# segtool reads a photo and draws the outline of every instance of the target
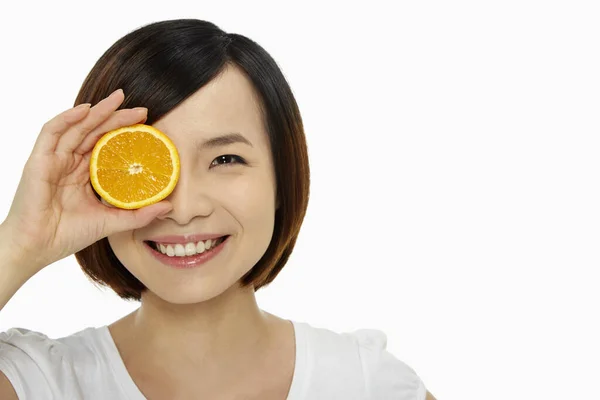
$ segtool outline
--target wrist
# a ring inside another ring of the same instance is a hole
[[[34,273],[33,271],[29,271],[35,268],[30,260],[31,254],[21,245],[14,240],[14,231],[5,220],[0,226],[0,267],[4,269],[5,274],[10,274],[12,278],[24,282],[30,278]]]

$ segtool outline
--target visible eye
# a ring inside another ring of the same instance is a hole
[[[239,164],[246,164],[245,160],[239,156],[235,155],[229,154],[227,155],[223,155],[219,156],[212,161],[211,166],[211,167],[216,166],[222,165]]]

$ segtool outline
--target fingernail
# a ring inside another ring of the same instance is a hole
[[[123,93],[123,89],[118,89],[116,90],[109,95],[109,97],[114,95],[118,93],[119,92]]]
[[[80,109],[87,108],[91,107],[91,104],[89,103],[84,103],[82,104],[81,104],[75,107],[74,109]]]
[[[133,110],[138,111],[147,111],[147,108],[145,107],[136,107],[134,108],[133,109]]]

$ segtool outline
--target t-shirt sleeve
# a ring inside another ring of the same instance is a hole
[[[60,356],[54,347],[53,341],[43,334],[20,328],[12,328],[5,332],[0,332],[0,370],[5,374],[17,393],[19,399],[48,399],[53,398],[53,392],[49,378],[52,374],[57,374],[57,366],[60,366]]]
[[[387,342],[387,337],[385,333],[379,330],[367,329],[363,329],[353,332],[359,347],[359,353],[362,364],[366,387],[370,399],[377,400],[389,399],[400,400],[426,400],[426,389],[422,381],[413,369],[386,350]]]

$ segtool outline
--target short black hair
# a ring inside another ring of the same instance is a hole
[[[151,125],[223,72],[227,66],[235,66],[245,73],[253,85],[259,100],[265,128],[268,134],[275,170],[278,203],[272,240],[262,258],[241,280],[242,286],[253,285],[256,290],[270,283],[283,268],[292,252],[308,206],[310,175],[307,147],[301,115],[289,84],[273,58],[257,43],[240,34],[227,33],[211,22],[195,19],[179,19],[155,22],[134,30],[117,41],[101,56],[86,78],[74,104],[90,103],[94,105],[119,88],[124,90],[125,98],[120,108],[148,107],[148,117],[145,123]],[[123,266],[111,249],[107,237],[74,254],[77,260],[86,275],[95,283],[110,287],[123,299],[140,301],[142,292],[147,288]]]

